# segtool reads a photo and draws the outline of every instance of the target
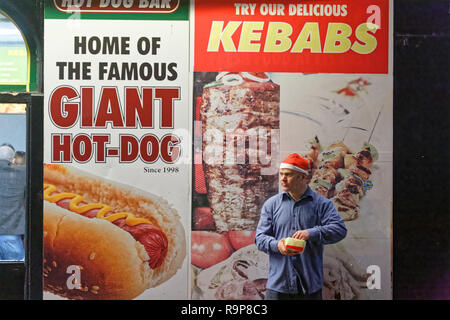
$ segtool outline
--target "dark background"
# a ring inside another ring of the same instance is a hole
[[[394,299],[450,299],[450,252],[449,248],[450,230],[450,197],[448,184],[449,180],[449,139],[450,79],[449,75],[450,23],[450,1],[435,1],[395,0],[394,25],[394,194],[393,202],[394,242],[393,288]]]
[[[449,139],[450,79],[449,75],[450,25],[450,0],[394,0],[394,173],[393,196],[393,299],[450,299],[450,196],[447,185],[449,181]],[[14,13],[9,15],[14,19],[26,21],[24,33],[30,37],[35,46],[30,49],[37,51],[39,60],[42,56],[42,1],[34,0],[0,0],[0,9],[14,9]],[[23,270],[16,265],[11,272],[0,272],[0,284],[8,284],[1,288],[2,298],[8,298],[4,294],[15,294],[14,299],[23,292],[24,282]],[[42,261],[31,261],[31,267],[39,265]],[[42,87],[42,77],[38,77],[38,87]],[[42,229],[36,228],[35,233],[42,233]]]

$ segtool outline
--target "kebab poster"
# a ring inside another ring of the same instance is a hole
[[[335,1],[323,2],[309,1],[269,3],[265,1],[217,3],[213,14],[202,1],[197,1],[195,9],[194,106],[193,114],[194,124],[193,204],[191,242],[191,298],[196,299],[264,299],[268,270],[268,256],[255,248],[254,238],[261,208],[265,200],[279,192],[278,168],[281,160],[294,151],[310,159],[311,167],[309,186],[316,192],[332,200],[348,229],[348,236],[338,244],[325,246],[323,299],[391,299],[391,211],[392,189],[392,75],[388,72],[391,53],[388,49],[389,1]],[[345,51],[331,53],[330,44],[340,47],[346,40],[334,38],[347,27],[351,30],[346,38],[352,45]],[[376,29],[363,19],[371,17],[369,7],[375,4],[381,13]],[[364,43],[361,29],[366,22],[366,50],[371,42],[373,48],[364,53],[354,50]],[[291,50],[281,50],[282,43],[292,43]],[[280,50],[268,51],[269,45]]]
[[[122,6],[118,12],[117,1],[102,1],[94,14],[88,11],[99,1],[51,1],[45,7],[45,83],[44,230],[44,299],[182,299],[187,297],[188,277],[187,249],[190,211],[185,207],[189,200],[190,167],[187,160],[190,155],[188,85],[189,24],[186,11],[181,15],[178,1],[168,1],[165,8],[142,8],[135,6],[131,11]],[[178,14],[174,17],[166,10],[168,5]]]

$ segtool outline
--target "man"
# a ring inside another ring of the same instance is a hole
[[[280,165],[280,182],[284,192],[271,197],[264,203],[256,233],[255,240],[258,249],[269,254],[270,265],[265,298],[269,300],[294,299],[310,299],[321,300],[323,283],[323,251],[324,245],[338,242],[346,236],[347,230],[341,217],[330,200],[313,192],[307,184],[307,176],[309,168],[309,161],[295,153],[288,156]],[[302,255],[285,247],[284,240],[289,237],[306,240],[306,245]]]
[[[21,168],[15,168],[12,164],[15,154],[14,148],[8,144],[4,144],[0,146],[0,260],[24,260],[24,250],[22,238],[25,232],[26,171]]]

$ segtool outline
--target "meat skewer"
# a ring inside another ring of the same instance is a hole
[[[339,178],[339,174],[337,169],[342,168],[344,164],[344,159],[345,155],[351,152],[343,142],[338,142],[327,147],[318,157],[318,164],[314,165],[320,167],[313,173],[310,186],[314,191],[328,198],[332,195],[332,191]]]
[[[278,189],[278,173],[268,174],[263,174],[263,170],[270,167],[270,163],[266,164],[261,161],[266,145],[270,146],[270,157],[276,160],[279,150],[279,145],[271,140],[276,138],[271,136],[264,139],[258,134],[257,143],[251,144],[252,132],[276,132],[279,128],[280,96],[280,86],[270,80],[269,75],[264,73],[233,73],[223,72],[218,75],[215,81],[204,86],[203,90],[200,116],[202,123],[202,156],[208,200],[215,223],[217,231],[242,230],[255,230],[259,220],[260,211],[265,199],[277,193]],[[250,161],[256,154],[259,161]],[[228,161],[229,153],[232,159]],[[243,161],[238,159],[242,155]]]
[[[331,145],[323,152],[318,156],[319,168],[314,171],[311,181],[310,186],[315,192],[332,200],[343,219],[347,221],[357,219],[359,212],[359,201],[364,195],[364,182],[370,177],[371,173],[370,169],[374,161],[379,157],[375,147],[366,142],[360,151],[354,155],[342,141]],[[313,166],[317,166],[316,162]]]
[[[329,198],[331,190],[336,183],[338,179],[338,173],[336,169],[332,167],[322,167],[317,169],[314,174],[310,186],[315,192],[325,197]]]
[[[364,183],[370,177],[371,173],[370,169],[374,161],[378,158],[378,154],[375,148],[368,143],[365,143],[360,151],[354,155],[349,154],[345,156],[344,164],[344,168],[339,170],[339,172],[341,179],[336,185],[331,199],[334,203],[337,209],[344,220],[353,220],[357,218],[359,214],[359,201],[364,195]]]
[[[342,218],[346,221],[353,220],[357,218],[359,214],[359,204],[360,198],[364,195],[363,190],[363,183],[361,179],[356,175],[351,173],[349,169],[340,169],[340,174],[344,177],[340,182],[336,184],[334,191],[334,195],[331,199]]]
[[[368,142],[365,142],[361,150],[354,155],[342,141],[332,144],[323,152],[318,157],[319,165],[319,169],[314,171],[311,181],[310,186],[314,191],[332,200],[340,214],[344,220],[353,220],[357,218],[359,213],[359,200],[365,195],[364,185],[371,175],[371,167],[374,161],[378,160],[378,153],[375,147],[369,143],[371,139],[376,126],[384,106],[384,104],[380,109],[369,137]],[[343,138],[348,134],[347,130]],[[316,163],[313,167],[317,167]]]

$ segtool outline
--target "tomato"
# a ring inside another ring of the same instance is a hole
[[[270,80],[270,78],[268,74],[264,72],[244,72],[240,73],[243,79],[247,81],[258,82],[265,82]]]
[[[193,228],[195,230],[214,230],[215,228],[215,222],[212,215],[211,210],[210,208],[206,207],[199,207],[194,210],[194,221]]]
[[[356,95],[355,91],[351,88],[347,87],[344,88],[339,90],[338,93],[339,94],[343,93],[344,95],[349,96],[356,96]]]
[[[233,251],[233,249],[230,244],[227,237],[223,234],[207,231],[191,231],[191,264],[201,268],[208,268],[228,258]]]
[[[228,231],[228,237],[231,244],[234,249],[237,250],[241,248],[245,247],[254,243],[254,242],[256,231],[242,230],[237,230],[233,231]]]

